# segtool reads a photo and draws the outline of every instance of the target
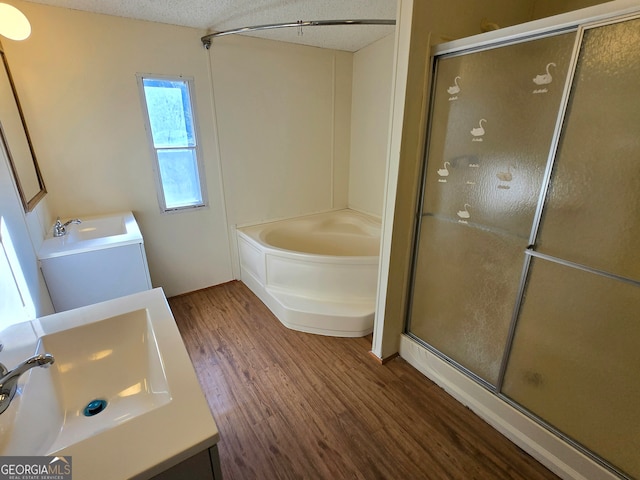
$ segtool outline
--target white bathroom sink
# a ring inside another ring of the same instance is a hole
[[[34,354],[50,353],[56,361],[46,368],[33,368],[21,377],[17,393],[9,407],[0,417],[0,455],[41,455],[72,456],[74,478],[110,479],[121,478],[149,478],[218,442],[218,432],[161,288],[44,317],[32,322],[33,340],[27,354],[24,345],[20,353],[25,359]],[[94,400],[105,400],[107,405],[98,413],[86,417],[84,408]],[[3,341],[10,345],[13,338],[4,335]],[[17,363],[13,354],[9,368],[15,367]]]
[[[100,424],[100,429],[105,430],[166,404],[171,398],[155,336],[146,309],[132,312],[42,337],[40,350],[53,355],[56,361],[49,369],[59,414],[62,420],[57,438],[49,448],[49,454],[96,434],[96,424]],[[88,404],[95,400],[107,401],[102,411],[94,416],[85,416],[84,411]]]
[[[171,398],[160,354],[153,329],[146,310],[136,311],[44,336],[40,340],[40,351],[52,354],[56,360],[50,369],[56,396],[67,420],[81,417],[87,403],[95,399],[105,399],[109,404],[102,414],[101,423],[106,421],[120,423],[139,414],[149,411],[168,402]]]
[[[123,212],[114,214],[86,217],[81,217],[81,223],[77,224],[73,223],[67,226],[65,235],[54,238],[52,228],[48,233],[38,253],[38,258],[42,260],[61,256],[86,252],[119,246],[143,242],[141,232],[132,212]]]
[[[1,447],[0,455],[18,455],[25,449],[37,445],[36,454],[49,455],[168,403],[171,399],[161,357],[147,310],[142,309],[43,336],[39,340],[36,353],[50,353],[56,360],[51,366],[30,371],[30,378],[23,390],[14,425],[15,435]],[[83,414],[87,405],[94,400],[106,401],[106,405],[100,412],[90,416]],[[34,416],[39,417],[36,429],[29,428],[34,422]]]
[[[125,235],[127,232],[127,228],[124,215],[109,216],[86,219],[79,224],[72,224],[67,227],[68,242],[79,242],[89,240]]]

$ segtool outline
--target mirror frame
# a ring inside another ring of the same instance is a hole
[[[18,122],[22,125],[25,139],[12,139],[8,138],[2,124],[2,120],[0,117],[0,138],[6,153],[12,172],[25,212],[29,212],[33,210],[38,203],[47,193],[43,178],[39,167],[35,153],[15,86],[3,46],[0,41],[0,54],[2,61],[12,92],[19,118],[13,119],[14,122]],[[21,181],[16,163],[11,151],[11,141],[26,141],[30,157],[23,160],[33,165],[34,173],[39,189],[35,194],[28,198]]]

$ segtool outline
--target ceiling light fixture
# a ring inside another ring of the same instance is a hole
[[[29,37],[31,33],[31,26],[26,16],[14,6],[4,3],[0,3],[0,34],[12,40],[23,40]]]

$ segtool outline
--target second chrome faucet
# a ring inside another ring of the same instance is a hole
[[[59,237],[64,236],[67,232],[66,227],[71,224],[80,224],[82,220],[78,219],[73,219],[68,221],[64,223],[61,222],[59,216],[54,224],[53,231],[53,237]]]

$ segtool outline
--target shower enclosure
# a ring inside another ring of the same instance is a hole
[[[640,18],[629,16],[519,40],[435,56],[422,191],[418,210],[406,334],[622,478],[640,478],[640,384],[637,377],[640,366],[640,186]]]

